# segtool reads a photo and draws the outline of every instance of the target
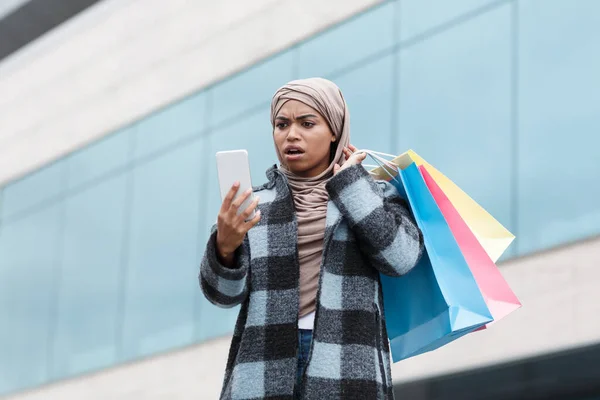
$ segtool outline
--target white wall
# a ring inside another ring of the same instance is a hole
[[[379,2],[381,0],[168,0],[104,0],[0,64],[0,185],[38,168],[42,165],[90,142],[180,97],[221,79],[336,23]]]
[[[458,371],[594,343],[600,341],[600,297],[598,286],[600,279],[600,238],[530,257],[512,261],[501,266],[502,272],[523,303],[523,307],[487,330],[466,336],[443,348],[396,364],[392,367],[394,380],[399,382]],[[59,383],[34,391],[10,397],[6,400],[133,399],[153,400],[158,399],[180,400],[189,399],[216,399],[220,390],[227,355],[229,338],[224,338],[206,344],[113,369],[90,376]]]

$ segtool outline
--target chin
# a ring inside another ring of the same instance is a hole
[[[297,175],[302,175],[310,171],[311,167],[308,167],[304,165],[300,165],[292,163],[286,165],[287,169],[291,172]]]

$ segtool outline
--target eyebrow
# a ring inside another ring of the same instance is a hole
[[[313,114],[305,114],[297,117],[296,119],[300,120],[301,119],[313,118],[317,118],[317,116]],[[277,120],[289,121],[290,119],[290,118],[282,116],[277,116],[276,119]]]

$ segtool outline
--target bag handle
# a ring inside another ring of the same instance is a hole
[[[388,154],[375,151],[367,149],[356,150],[355,154],[356,153],[364,153],[370,156],[378,165],[373,167],[378,167],[382,168],[385,172],[392,180],[396,180],[397,175],[399,172],[399,166],[392,162],[378,155],[381,154],[388,157],[393,159],[395,156]],[[369,171],[370,174],[373,174],[372,171]],[[395,173],[396,176],[392,175]],[[390,170],[392,171],[390,174]]]
[[[387,157],[393,160],[393,159],[397,157],[397,155],[394,155],[386,153],[365,149],[367,150],[363,150],[363,151],[377,155]]]

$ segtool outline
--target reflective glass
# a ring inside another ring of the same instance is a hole
[[[10,223],[3,223],[0,229],[0,297],[0,331],[0,394],[44,383],[49,377],[50,350],[49,341],[54,320],[55,290],[60,243],[62,237],[60,227],[61,203],[44,208]]]
[[[129,162],[131,152],[132,128],[127,128],[109,136],[85,148],[74,153],[67,157],[66,162],[68,170],[68,188],[71,189],[96,178],[100,177],[104,174],[124,166]]]
[[[600,174],[600,93],[597,86],[600,67],[600,53],[597,48],[600,35],[600,3],[594,0],[583,0],[573,3],[563,0],[542,1],[519,2],[520,24],[519,129],[519,220],[520,248],[525,253],[600,234],[600,186],[598,182]]]
[[[111,365],[117,361],[117,342],[122,315],[119,309],[121,271],[122,246],[126,230],[125,223],[126,197],[126,173],[104,181],[89,189],[74,195],[66,200],[64,239],[62,249],[62,266],[58,286],[59,290],[57,320],[57,329],[55,337],[53,376],[58,377],[71,375]]]
[[[393,55],[389,55],[336,78],[335,81],[340,87],[348,104],[351,124],[351,141],[356,147],[385,152],[390,152],[393,101]],[[373,161],[368,158],[368,162]]]
[[[201,161],[204,156],[200,140],[190,145],[177,149],[133,169],[133,195],[130,219],[128,259],[125,281],[124,340],[124,357],[128,359],[151,354],[189,344],[193,339],[195,294],[198,289],[197,274],[197,244],[199,199],[200,193]]]
[[[3,219],[24,211],[47,200],[58,196],[64,189],[63,185],[64,179],[64,168],[65,164],[64,159],[53,163],[4,187],[3,192],[3,203],[0,211]]]
[[[450,1],[444,0],[399,0],[400,8],[400,29],[398,32],[402,41],[408,40],[431,29],[447,23],[468,13],[494,3],[504,3],[504,1],[482,0],[454,0]]]
[[[270,103],[272,97],[276,90],[292,79],[294,58],[293,51],[287,51],[252,67],[245,71],[228,79],[211,89],[211,125],[219,126],[225,121],[240,117],[240,115],[261,105]]]
[[[511,165],[515,156],[511,151],[511,77],[510,8],[506,6],[404,50],[400,52],[399,123],[398,139],[399,146],[397,153],[412,148],[449,177],[508,228],[511,229]]]
[[[327,77],[334,72],[348,67],[348,65],[354,63],[378,52],[391,47],[394,43],[394,17],[396,2],[387,2],[352,18],[348,21],[325,32],[302,44],[298,49],[298,71],[300,76],[304,78],[319,76]]]
[[[207,129],[207,95],[205,91],[200,93],[190,96],[147,117],[138,123],[135,128],[136,141],[135,148],[135,157],[139,158],[160,150],[190,135],[199,134]]]

